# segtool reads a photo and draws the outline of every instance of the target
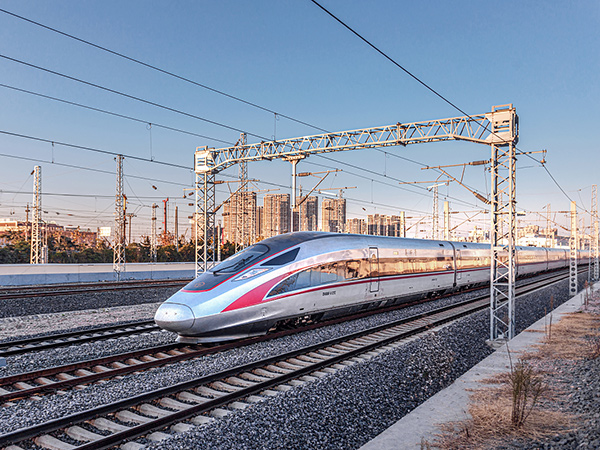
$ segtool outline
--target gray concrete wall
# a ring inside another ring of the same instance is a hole
[[[117,281],[113,270],[112,264],[42,264],[38,265],[26,264],[11,265],[3,264],[0,267],[0,286],[12,286],[46,284],[95,282],[102,281]],[[195,273],[195,263],[134,263],[126,264],[124,269],[121,273],[121,280],[166,279],[193,278]]]

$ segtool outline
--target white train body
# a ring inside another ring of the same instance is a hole
[[[161,327],[178,333],[180,342],[213,342],[264,334],[276,324],[307,317],[319,319],[349,314],[363,309],[379,307],[489,283],[490,275],[490,244],[483,244],[331,233],[297,232],[266,239],[238,253],[197,278],[162,304],[156,312],[155,321]],[[568,250],[528,247],[517,247],[517,277],[567,267],[569,254]],[[587,264],[588,253],[580,252],[579,264]]]

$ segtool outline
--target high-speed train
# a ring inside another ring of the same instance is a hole
[[[155,322],[162,328],[178,333],[180,342],[217,342],[263,334],[276,325],[307,319],[315,320],[345,315],[365,309],[375,308],[489,283],[491,254],[490,245],[473,243],[317,232],[294,232],[266,239],[239,252],[202,274],[163,303],[155,313]],[[569,250],[529,247],[516,247],[517,277],[565,267],[569,264]],[[590,252],[580,251],[578,263],[587,264]]]

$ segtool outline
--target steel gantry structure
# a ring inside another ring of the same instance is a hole
[[[218,173],[236,164],[273,159],[291,160],[302,159],[313,154],[437,142],[459,140],[488,145],[492,147],[492,183],[493,193],[491,201],[492,225],[491,324],[491,338],[512,337],[514,326],[514,298],[516,217],[516,167],[515,146],[518,140],[518,118],[515,108],[511,104],[493,107],[490,113],[408,123],[397,123],[392,125],[329,133],[282,140],[264,141],[252,144],[242,144],[238,142],[235,146],[218,149],[198,147],[195,153],[194,169],[196,176],[196,235],[196,274],[206,271],[210,260],[215,254],[214,232],[215,228],[215,181]]]

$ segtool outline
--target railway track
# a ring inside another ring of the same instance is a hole
[[[484,296],[437,309],[393,322],[343,336],[301,349],[284,353],[197,379],[159,389],[31,427],[0,435],[0,445],[18,444],[10,449],[28,448],[33,444],[43,448],[74,449],[105,449],[142,436],[151,441],[159,441],[168,437],[170,433],[183,431],[226,415],[233,410],[244,408],[299,385],[312,382],[330,373],[371,357],[399,345],[407,338],[489,307],[488,299]],[[518,289],[518,296],[548,285],[549,279],[535,281]],[[553,277],[557,281],[564,279],[563,275]],[[136,443],[130,443],[129,448],[136,448]]]
[[[36,297],[61,296],[95,292],[116,291],[135,289],[146,289],[160,287],[182,287],[192,279],[173,279],[171,280],[139,280],[118,282],[86,283],[34,286],[12,287],[3,287],[0,291],[0,301],[8,299]]]
[[[56,334],[11,341],[0,343],[0,357],[6,357],[55,348],[108,339],[118,337],[138,334],[151,331],[155,331],[161,329],[151,320],[133,322],[133,323],[92,328],[84,330]],[[388,311],[412,305],[416,302],[398,305],[376,310],[372,310],[346,318],[346,320],[363,317],[367,315]],[[555,276],[555,274],[548,274],[544,279]],[[126,282],[139,286],[140,282]],[[441,298],[450,295],[456,295],[454,293],[439,297]],[[158,282],[164,287],[166,283]],[[130,286],[126,288],[129,289],[136,286]],[[93,283],[94,286],[102,283]],[[332,322],[323,322],[324,325]],[[301,327],[299,331],[304,330]]]
[[[102,340],[160,330],[153,320],[142,321],[125,324],[91,328],[86,330],[55,334],[44,336],[11,341],[0,343],[0,357],[7,357],[32,352]]]
[[[134,372],[138,372],[156,367],[174,363],[224,351],[232,348],[245,346],[258,342],[277,338],[299,332],[326,326],[348,320],[354,319],[381,312],[381,310],[374,310],[357,315],[309,325],[303,327],[272,333],[265,336],[261,336],[209,347],[198,345],[176,343],[95,359],[23,373],[6,377],[0,379],[0,403],[55,392],[76,386],[80,387],[89,384]],[[517,292],[520,295],[564,278],[563,274],[554,274],[519,288]],[[487,300],[488,296],[484,295],[468,301]],[[398,309],[397,305],[387,310]]]

